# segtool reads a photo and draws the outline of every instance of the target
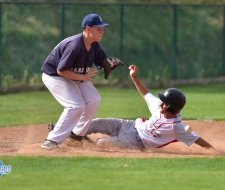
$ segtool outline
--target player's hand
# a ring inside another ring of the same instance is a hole
[[[134,65],[130,65],[128,69],[130,69],[130,77],[132,78],[136,78],[136,74],[138,70],[138,69],[139,68]]]
[[[89,72],[84,75],[84,81],[90,81],[94,80],[93,77],[97,74],[98,70],[99,69],[95,68],[90,70],[89,71]]]
[[[225,153],[221,151],[214,148],[210,148],[209,150],[208,148],[208,152],[214,155],[225,155]]]

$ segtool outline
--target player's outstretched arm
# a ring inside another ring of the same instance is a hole
[[[219,151],[212,146],[212,145],[202,138],[201,137],[199,138],[194,142],[197,144],[202,147],[207,149],[208,151],[209,149],[209,153],[220,155],[224,155],[224,152]]]
[[[195,143],[204,148],[210,149],[211,148],[215,148],[213,146],[203,139],[204,138],[199,137],[195,142]]]
[[[144,98],[144,97],[149,91],[143,83],[137,78],[136,74],[138,70],[138,68],[134,65],[130,65],[128,69],[130,69],[130,76],[139,93],[140,93],[143,98]]]
[[[198,140],[195,141],[196,144],[204,148],[205,148],[210,151],[210,153],[218,155],[225,155],[225,153],[216,149],[210,144],[205,140],[203,138],[199,137]]]

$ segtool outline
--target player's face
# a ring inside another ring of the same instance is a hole
[[[161,108],[160,112],[163,114],[167,114],[167,110],[166,110],[168,105],[167,105],[164,103],[163,102],[160,106]]]
[[[90,35],[93,41],[97,42],[101,41],[104,31],[104,29],[103,28],[95,27],[90,27]]]
[[[171,118],[175,118],[176,116],[176,114],[172,114],[167,112],[167,109],[168,105],[164,103],[163,102],[160,106],[161,108],[160,112],[165,116],[163,117],[170,119]]]

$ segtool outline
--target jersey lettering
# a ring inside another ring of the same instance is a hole
[[[146,129],[147,132],[154,137],[161,137],[162,136],[160,131],[157,130],[151,123],[149,124],[147,123],[149,122],[145,123]]]
[[[88,73],[91,69],[91,67],[87,67],[89,68],[86,68],[86,73]]]
[[[78,71],[78,73],[83,73],[84,69],[85,68],[79,68]]]
[[[80,73],[83,74],[85,69],[87,71],[84,73],[88,73],[91,69],[91,67],[87,67],[89,68],[84,69],[86,68],[78,68],[70,69],[76,73]]]

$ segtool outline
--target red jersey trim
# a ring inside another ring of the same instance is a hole
[[[170,142],[165,144],[158,147],[156,148],[161,148],[168,145],[168,144],[178,142],[177,139],[175,139],[171,141]]]

